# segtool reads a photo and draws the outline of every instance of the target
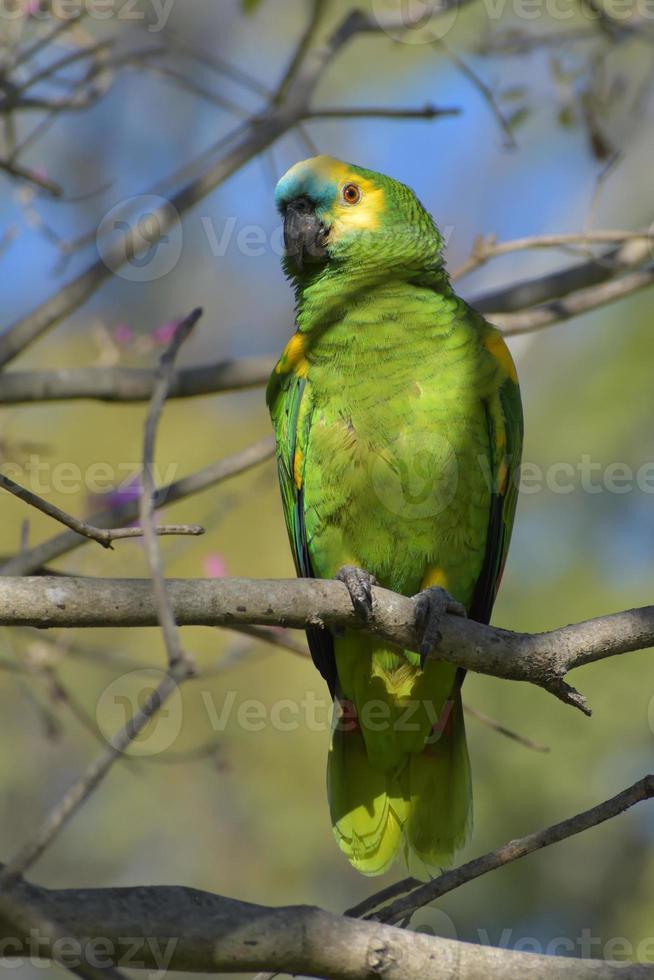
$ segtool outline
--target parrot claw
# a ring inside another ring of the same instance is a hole
[[[355,612],[366,622],[372,614],[372,586],[378,585],[376,578],[370,573],[358,567],[350,565],[343,565],[335,575],[335,579],[343,583],[348,590]]]
[[[419,652],[421,669],[423,670],[427,659],[442,638],[440,627],[443,615],[447,613],[465,617],[467,613],[465,607],[444,589],[439,587],[428,587],[413,597],[415,606],[415,624],[417,629],[422,629],[422,639]]]

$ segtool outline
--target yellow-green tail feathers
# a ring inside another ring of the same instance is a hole
[[[371,765],[361,729],[353,716],[337,720],[333,727],[327,769],[328,796],[334,833],[339,846],[353,866],[363,874],[376,875],[388,870],[401,849],[413,874],[450,865],[455,852],[465,844],[472,826],[472,798],[470,769],[460,693],[457,689],[443,731],[437,729],[424,750],[407,754],[400,764],[388,770]]]

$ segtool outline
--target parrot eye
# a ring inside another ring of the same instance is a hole
[[[361,198],[361,190],[355,183],[349,183],[344,186],[342,190],[342,197],[344,202],[350,205],[357,204]]]

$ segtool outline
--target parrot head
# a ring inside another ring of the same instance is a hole
[[[442,270],[443,241],[433,220],[409,187],[385,175],[326,156],[318,156],[297,163],[278,181],[275,194],[275,203],[284,220],[285,266],[288,275],[299,284],[331,269],[372,276],[405,273],[410,275],[428,270]]]

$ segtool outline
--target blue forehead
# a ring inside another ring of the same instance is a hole
[[[280,179],[275,190],[275,204],[278,210],[282,211],[289,201],[300,196],[308,196],[315,204],[316,208],[328,208],[333,202],[336,196],[338,188],[337,182],[324,177],[313,172],[307,167],[296,171],[294,167]]]

